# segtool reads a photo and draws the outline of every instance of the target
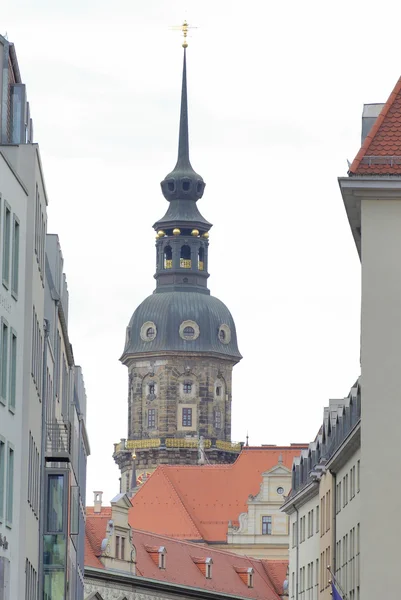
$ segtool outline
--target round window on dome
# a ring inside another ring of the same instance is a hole
[[[148,321],[150,322],[145,322],[142,326],[140,332],[141,341],[150,342],[156,338],[157,334],[157,330],[156,325],[152,322]]]
[[[218,333],[218,337],[220,342],[224,344],[229,344],[231,340],[231,332],[230,327],[226,324],[222,324],[219,328]]]
[[[182,322],[179,328],[179,334],[182,339],[189,341],[195,340],[199,337],[200,331],[199,327],[197,323],[193,321],[189,320]]]

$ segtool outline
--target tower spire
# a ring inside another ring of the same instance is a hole
[[[183,68],[182,80],[181,103],[180,115],[179,138],[177,167],[186,165],[190,166],[189,153],[189,144],[188,121],[187,83],[186,64],[186,47],[184,47]]]

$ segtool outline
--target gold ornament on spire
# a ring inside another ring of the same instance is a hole
[[[181,31],[183,35],[183,41],[182,46],[185,50],[188,46],[187,38],[188,34],[188,30],[191,29],[198,28],[188,25],[188,24],[186,20],[184,20],[183,24],[178,26],[172,26],[170,29],[178,31]]]

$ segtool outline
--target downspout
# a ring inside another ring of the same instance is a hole
[[[50,326],[48,319],[44,319],[44,338],[43,361],[42,384],[42,403],[41,426],[42,433],[41,440],[40,484],[40,498],[41,498],[39,510],[39,552],[38,577],[39,599],[43,598],[44,578],[43,560],[44,548],[44,513],[45,501],[44,497],[45,471],[45,457],[47,432],[46,425],[47,403],[47,379],[46,375],[47,369],[47,349]]]
[[[296,542],[297,540],[296,547],[296,588],[295,599],[298,600],[299,575],[299,512],[295,504],[294,503],[294,508],[296,512],[297,516],[296,527]]]
[[[336,552],[337,548],[336,541],[336,526],[337,504],[337,494],[336,475],[330,470],[330,474],[332,475],[333,481],[332,490],[333,488],[333,513],[332,517],[333,537],[333,543],[332,560],[333,566],[332,572],[336,575],[336,567],[337,559]]]

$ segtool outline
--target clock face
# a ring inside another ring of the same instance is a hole
[[[283,487],[279,487],[277,488],[277,492],[279,495],[283,495],[284,493],[284,489]]]

